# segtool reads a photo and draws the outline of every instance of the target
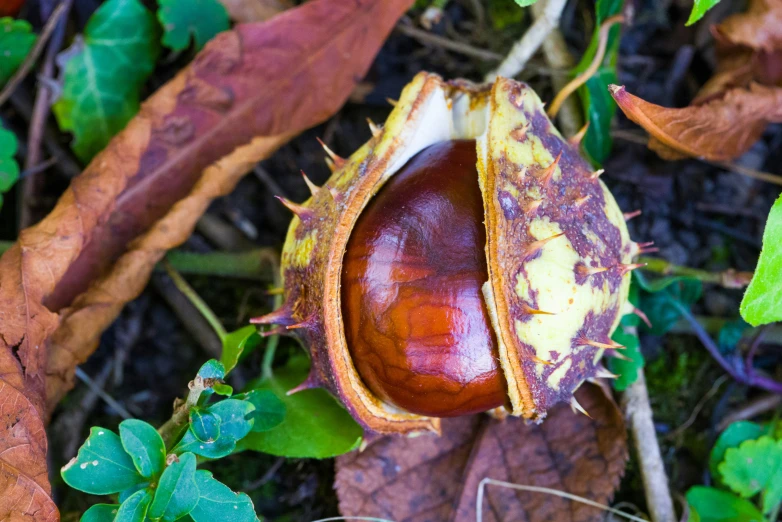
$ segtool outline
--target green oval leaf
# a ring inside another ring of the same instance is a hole
[[[215,359],[211,359],[202,365],[197,374],[197,375],[203,379],[216,379],[220,380],[224,379],[226,372],[224,365]]]
[[[285,404],[270,390],[259,390],[249,392],[240,394],[234,396],[235,399],[249,401],[256,409],[249,414],[250,418],[254,420],[252,431],[257,432],[267,431],[279,425],[285,419],[286,408]]]
[[[211,459],[216,459],[224,457],[234,452],[236,445],[236,441],[228,437],[218,437],[218,439],[212,442],[204,442],[197,439],[192,430],[188,430],[177,445],[171,452],[175,454],[180,454],[188,452]]]
[[[32,33],[32,27],[27,21],[21,20],[16,20],[10,17],[1,17],[0,22],[0,64],[0,87],[4,86],[21,64],[33,46],[36,39],[36,35]]]
[[[309,361],[306,356],[300,355],[291,358],[286,366],[276,371],[272,378],[262,380],[250,386],[255,389],[270,391],[285,404],[286,412],[283,422],[268,431],[250,434],[239,442],[239,449],[250,449],[281,456],[294,457],[328,458],[345,453],[359,446],[364,432],[344,408],[328,393],[321,389],[312,389],[299,392],[289,396],[286,392],[304,381],[309,371]]]
[[[119,504],[97,504],[90,507],[80,518],[80,522],[113,522],[120,506]]]
[[[128,419],[120,423],[119,428],[121,441],[125,450],[131,457],[139,473],[146,478],[150,478],[162,472],[165,465],[166,452],[164,443],[158,432],[148,423],[134,419]]]
[[[763,235],[763,246],[755,273],[741,302],[740,311],[743,318],[752,325],[756,326],[782,320],[782,196],[780,196],[771,208]]]
[[[110,139],[138,112],[140,89],[153,69],[159,51],[157,23],[152,13],[137,0],[108,0],[99,7],[89,19],[82,38],[77,38],[69,49],[60,54],[59,60],[63,69],[63,83],[61,97],[52,107],[61,130],[74,133],[73,150],[82,161],[86,162],[103,149]]]
[[[159,0],[158,18],[165,31],[162,42],[165,46],[177,51],[183,50],[189,46],[192,36],[197,50],[202,48],[206,43],[218,33],[227,30],[230,26],[227,10],[218,0]]]
[[[122,503],[113,522],[144,522],[152,499],[152,493],[146,488],[135,493]]]
[[[148,514],[149,518],[166,522],[172,522],[188,514],[195,506],[198,501],[199,493],[195,482],[196,458],[192,453],[185,453],[179,457],[179,461],[173,463],[166,468],[162,475]]]
[[[218,416],[210,412],[203,408],[196,407],[191,410],[189,415],[190,427],[195,437],[201,442],[214,442],[219,437],[221,420]]]
[[[765,518],[752,503],[730,493],[707,487],[698,486],[690,488],[686,495],[687,502],[696,511],[701,522],[765,522]]]
[[[103,495],[118,493],[140,483],[145,482],[145,478],[138,473],[131,458],[124,450],[119,436],[107,429],[99,427],[92,427],[88,438],[80,449],[77,456],[61,469],[61,475],[66,483],[70,486],[90,494]]]
[[[252,501],[246,494],[233,492],[225,485],[213,478],[210,472],[200,469],[196,474],[196,481],[200,495],[197,504],[190,513],[190,517],[196,522],[214,522],[218,520],[231,520],[231,522],[252,522],[258,520]]]
[[[249,325],[230,333],[223,339],[222,346],[221,361],[224,365],[226,374],[230,372],[238,363],[244,352],[252,350],[258,347],[262,340],[255,326]]]

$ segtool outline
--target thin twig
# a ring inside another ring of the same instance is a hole
[[[87,385],[90,389],[92,391],[102,399],[119,415],[125,419],[132,419],[133,417],[123,406],[107,393],[91,378],[78,366],[75,370],[76,376]]]
[[[435,45],[444,49],[486,61],[498,61],[502,59],[502,55],[494,52],[476,48],[465,43],[457,42],[441,36],[433,34],[404,23],[400,23],[396,25],[396,30],[425,44]]]
[[[543,15],[532,24],[521,39],[515,44],[500,65],[496,69],[485,76],[485,81],[492,82],[499,76],[509,78],[514,77],[522,71],[529,60],[535,53],[552,30],[558,27],[562,12],[568,0],[541,0],[546,2]]]
[[[685,276],[700,280],[701,282],[715,284],[728,288],[743,288],[747,286],[752,278],[753,272],[740,272],[733,269],[727,269],[719,272],[715,272],[683,266],[675,265],[664,259],[647,257],[639,257],[637,261],[644,264],[642,270],[663,275],[668,275]]]
[[[777,175],[766,172],[753,169],[729,162],[719,161],[715,162],[701,158],[693,157],[689,159],[694,159],[713,166],[717,167],[749,177],[777,185],[782,185],[782,176]],[[622,129],[614,129],[610,132],[613,137],[634,143],[646,146],[648,143],[648,136],[635,132]]]
[[[547,494],[559,497],[600,509],[626,518],[636,522],[647,522],[645,519],[632,515],[611,507],[574,494],[551,488],[536,486],[523,485],[487,478],[483,478],[479,483],[476,501],[476,522],[482,522],[483,518],[482,510],[483,506],[484,490],[487,485],[493,485],[523,491]]]
[[[165,258],[162,263],[167,273],[172,280],[179,291],[186,296],[191,303],[208,323],[220,339],[222,341],[226,338],[228,334],[223,325],[208,305],[176,270],[172,266]]]
[[[622,402],[636,448],[648,508],[653,522],[675,522],[676,518],[666,472],[662,459],[652,414],[643,368],[639,368],[637,380],[625,390],[622,396]]]
[[[56,26],[59,19],[65,11],[66,6],[63,2],[52,12],[35,44],[19,68],[0,93],[0,107],[4,104],[13,92],[24,79],[32,68],[43,50],[48,40]]]
[[[577,77],[567,84],[563,89],[559,91],[547,110],[547,114],[552,118],[555,117],[565,100],[574,92],[591,78],[597,71],[604,60],[610,29],[615,24],[624,22],[624,16],[619,14],[606,19],[600,27],[598,35],[598,46],[592,61],[587,69]]]
[[[782,403],[782,395],[776,394],[767,394],[746,403],[736,410],[729,413],[721,420],[717,426],[717,431],[721,432],[726,429],[729,425],[737,421],[748,420],[769,411],[777,409]]]

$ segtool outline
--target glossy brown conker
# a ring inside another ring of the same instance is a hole
[[[478,182],[476,144],[473,139],[436,143],[417,154],[385,184],[363,211],[351,234],[344,259],[342,278],[342,305],[347,343],[353,362],[366,386],[378,397],[411,413],[437,417],[446,417],[482,412],[502,405],[507,400],[504,379],[498,360],[497,345],[481,290],[487,276],[485,249],[484,207]]]

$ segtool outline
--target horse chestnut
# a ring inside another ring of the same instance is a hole
[[[347,344],[360,376],[374,394],[412,413],[438,417],[461,415],[485,411],[503,405],[506,393],[498,358],[497,345],[480,288],[487,279],[486,260],[483,249],[486,242],[481,194],[478,183],[476,147],[474,139],[437,143],[419,153],[392,177],[363,211],[350,237],[345,255],[342,279],[342,303]]]
[[[253,322],[279,325],[268,332],[297,336],[312,356],[311,374],[295,391],[318,386],[327,387],[365,428],[380,433],[408,433],[440,429],[440,417],[472,413],[502,407],[510,414],[540,421],[552,405],[567,400],[578,409],[572,394],[585,379],[606,376],[599,362],[604,354],[623,348],[610,339],[623,313],[633,310],[627,300],[633,258],[641,249],[629,238],[622,212],[599,177],[579,155],[577,145],[564,140],[550,122],[537,95],[524,84],[499,77],[492,85],[474,85],[464,81],[445,82],[435,75],[421,72],[405,89],[382,129],[370,123],[372,138],[346,160],[326,149],[333,174],[324,187],[317,187],[305,178],[313,196],[302,205],[281,199],[294,213],[282,253],[285,305]]]

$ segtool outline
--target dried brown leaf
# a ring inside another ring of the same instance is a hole
[[[315,0],[264,23],[248,24],[217,36],[180,74],[150,97],[140,112],[71,185],[48,217],[20,234],[18,242],[0,258],[0,434],[0,520],[58,520],[46,474],[46,440],[43,427],[47,400],[50,408],[71,385],[74,367],[94,351],[100,332],[113,321],[123,305],[142,291],[151,269],[167,250],[183,242],[212,199],[231,191],[242,174],[297,133],[328,118],[344,103],[395,23],[413,0]]]
[[[293,7],[293,2],[289,0],[220,0],[228,12],[230,18],[237,22],[244,23],[265,21],[282,12]]]
[[[752,0],[746,12],[730,16],[717,26],[717,30],[728,40],[733,43],[745,46],[758,51],[772,51],[782,49],[782,0]]]
[[[483,415],[442,420],[442,436],[427,434],[415,438],[387,437],[374,441],[362,452],[338,457],[336,483],[341,513],[345,516],[367,516],[399,521],[436,521],[471,522],[476,519],[476,500],[479,482],[486,477],[517,484],[547,487],[582,496],[600,503],[609,503],[623,473],[627,457],[626,433],[622,417],[614,401],[599,386],[585,385],[576,394],[577,399],[593,418],[573,413],[567,405],[556,406],[541,424],[528,423],[516,417],[500,421]],[[602,519],[602,510],[550,495],[512,490],[491,485],[486,488],[483,504],[483,520],[489,522],[517,521],[582,522]]]
[[[677,109],[663,107],[645,101],[627,92],[623,86],[611,85],[609,89],[616,102],[628,118],[644,128],[656,141],[650,141],[649,147],[665,158],[676,159],[672,151],[689,156],[716,161],[728,161],[747,151],[760,137],[768,123],[782,121],[782,88],[763,86],[753,83],[748,89],[740,88],[728,90],[722,97],[700,105]]]

